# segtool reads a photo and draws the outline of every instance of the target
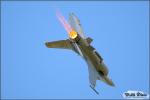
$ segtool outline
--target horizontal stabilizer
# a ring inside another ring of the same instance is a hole
[[[46,42],[45,45],[49,48],[56,48],[67,49],[71,49],[72,51],[72,46],[69,40],[68,39],[66,40],[62,40],[50,42]]]
[[[87,38],[86,39],[89,45],[93,40],[93,39],[89,37]]]

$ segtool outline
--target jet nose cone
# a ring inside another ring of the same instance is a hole
[[[112,79],[109,85],[115,87],[115,85],[112,81]]]
[[[109,85],[115,87],[115,85],[111,79],[110,79],[106,76],[103,77],[105,82]]]

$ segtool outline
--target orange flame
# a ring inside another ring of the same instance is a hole
[[[57,12],[56,15],[59,20],[64,27],[68,34],[70,38],[75,39],[77,36],[77,32],[73,30],[73,29],[70,25],[65,19],[64,16],[62,16],[60,12]]]

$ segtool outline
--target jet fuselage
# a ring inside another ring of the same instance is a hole
[[[76,50],[74,51],[77,51],[79,55],[83,57],[86,61],[87,62],[91,63],[96,70],[97,70],[100,75],[107,75],[108,73],[108,71],[106,67],[103,63],[103,59],[102,58],[97,52],[94,47],[91,46],[90,43],[89,44],[87,40],[80,37],[79,34],[78,35],[77,39],[73,40],[70,41],[74,41],[72,43]]]

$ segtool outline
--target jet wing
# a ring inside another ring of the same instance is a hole
[[[87,62],[88,66],[89,76],[90,87],[98,94],[100,94],[95,90],[96,82],[98,75],[96,70],[92,64],[88,61]]]
[[[46,42],[45,45],[49,48],[56,48],[67,49],[71,49],[72,51],[72,46],[69,40],[68,39],[66,40],[62,40],[50,42]]]

